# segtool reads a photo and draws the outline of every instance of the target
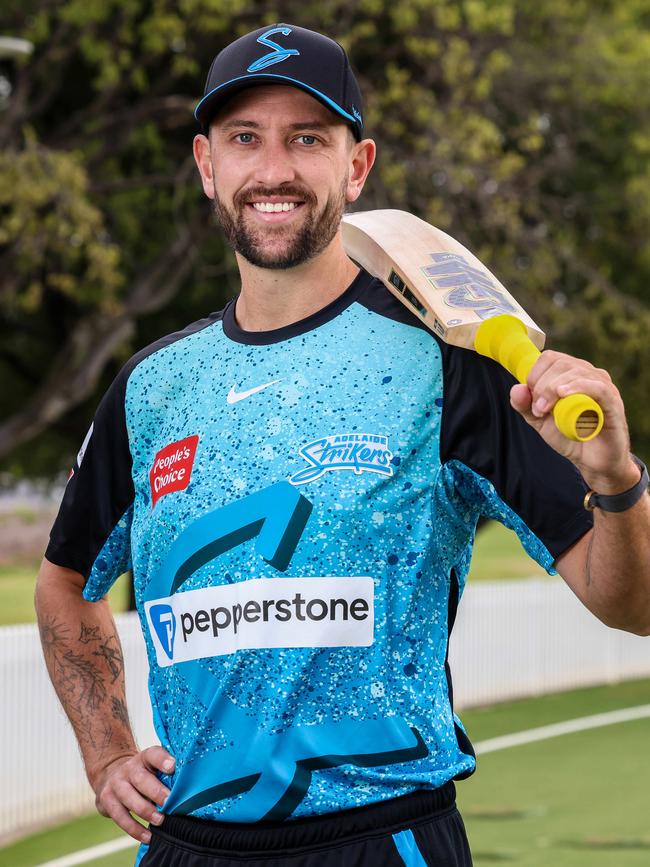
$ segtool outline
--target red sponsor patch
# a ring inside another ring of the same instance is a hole
[[[189,484],[199,436],[194,435],[170,444],[156,454],[150,474],[152,509],[160,498],[170,493],[186,489]]]

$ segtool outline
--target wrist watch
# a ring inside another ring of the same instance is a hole
[[[592,490],[588,491],[583,502],[584,508],[590,512],[596,508],[610,512],[622,512],[632,507],[645,493],[649,484],[649,477],[647,468],[641,460],[632,454],[632,459],[641,471],[641,477],[635,485],[626,491],[615,495],[607,495],[599,494]]]

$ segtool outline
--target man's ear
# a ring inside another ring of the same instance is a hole
[[[211,149],[209,137],[203,134],[199,134],[195,136],[193,143],[193,154],[200,174],[204,192],[209,199],[214,199],[215,194],[214,187],[214,178],[212,161],[211,156]]]
[[[359,142],[355,142],[354,146],[351,150],[350,159],[350,174],[346,191],[346,201],[351,203],[357,200],[361,193],[369,173],[374,163],[376,155],[376,147],[375,142],[371,139],[365,139]]]

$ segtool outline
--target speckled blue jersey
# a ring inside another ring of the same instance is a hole
[[[381,801],[469,775],[476,765],[471,745],[453,711],[447,658],[448,638],[467,572],[477,519],[485,514],[515,529],[529,554],[551,572],[554,560],[592,525],[580,505],[585,488],[571,465],[548,448],[508,405],[509,374],[472,352],[444,345],[363,271],[341,297],[315,315],[276,332],[242,332],[235,322],[234,305],[148,347],[128,363],[103,399],[73,471],[47,553],[48,560],[86,575],[85,598],[100,600],[121,572],[132,567],[137,604],[150,662],[150,691],[157,734],[178,763],[164,811],[235,822],[310,816]]]

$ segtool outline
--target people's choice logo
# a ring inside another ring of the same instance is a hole
[[[299,56],[300,52],[296,49],[290,48],[286,48],[272,41],[270,37],[276,34],[281,34],[287,37],[292,31],[290,27],[284,26],[274,28],[267,31],[261,36],[257,38],[257,42],[272,49],[271,53],[266,54],[250,65],[247,70],[249,72],[256,72],[269,66],[276,64],[285,60],[292,56]]]
[[[227,585],[180,592],[170,597],[145,603],[145,610],[159,666],[164,667],[181,662],[233,653],[238,649],[367,646],[373,643],[374,611],[374,580],[369,577],[319,577],[315,578],[289,578],[255,579]]]
[[[298,450],[300,455],[311,465],[295,473],[289,480],[294,485],[304,484],[316,480],[328,471],[339,470],[353,470],[357,475],[364,471],[377,473],[387,476],[393,476],[393,468],[391,462],[393,455],[388,446],[388,436],[360,433],[327,436],[309,443]]]
[[[150,479],[152,502],[152,509],[160,498],[170,493],[185,490],[189,486],[199,435],[194,435],[170,444],[156,454],[150,473]]]

